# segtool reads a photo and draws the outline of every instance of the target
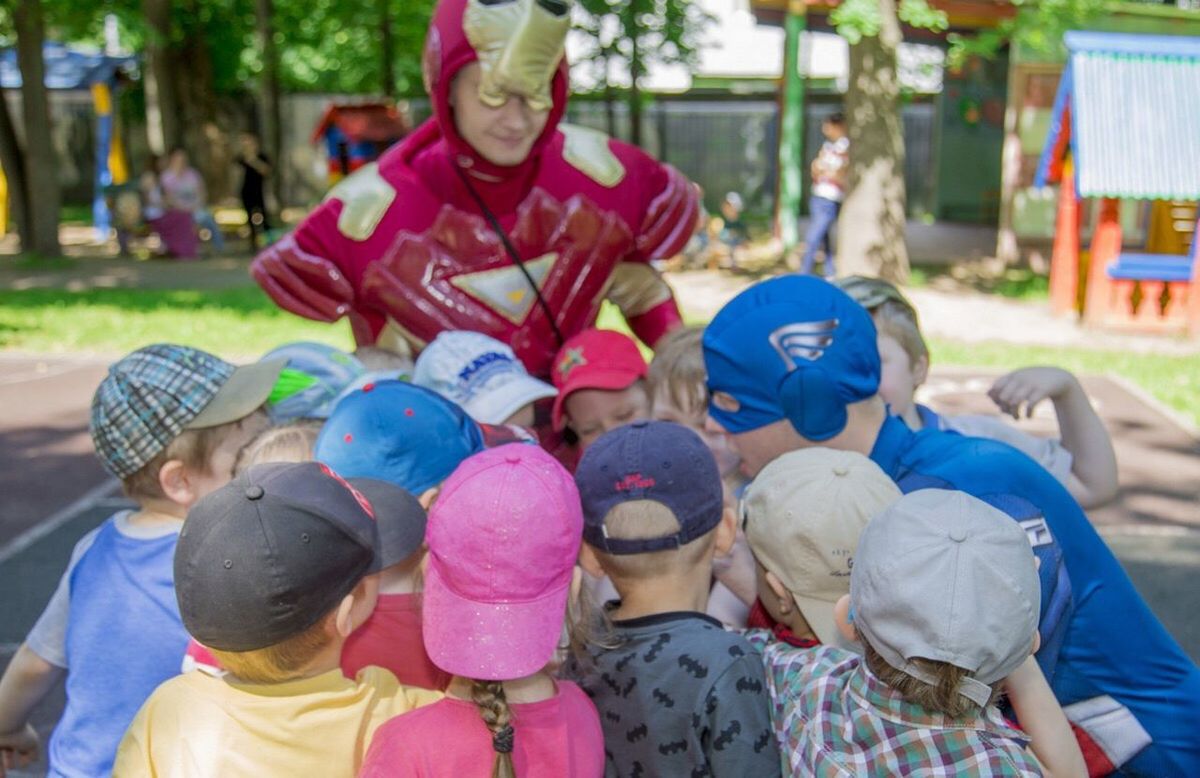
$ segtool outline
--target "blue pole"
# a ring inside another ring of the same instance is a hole
[[[94,104],[97,115],[97,125],[95,155],[95,187],[93,203],[93,221],[97,239],[103,241],[108,240],[111,224],[111,217],[104,191],[112,184],[112,175],[108,165],[113,133],[113,109],[112,90],[109,84],[97,83],[92,86]]]

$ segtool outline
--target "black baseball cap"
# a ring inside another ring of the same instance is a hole
[[[203,498],[191,509],[180,534],[174,562],[176,592],[183,622],[190,634],[207,647],[229,651],[249,651],[274,645],[309,628],[336,606],[365,576],[399,560],[383,555],[376,517],[380,511],[392,511],[412,497],[399,488],[378,482],[368,485],[373,501],[322,463],[264,463],[250,468],[227,485]]]
[[[404,489],[390,482],[371,478],[347,478],[346,481],[365,497],[373,508],[379,537],[379,570],[404,561],[419,549],[424,541],[427,517],[426,512],[416,497]]]
[[[641,420],[605,433],[586,450],[575,472],[584,512],[583,538],[594,547],[615,555],[646,553],[679,547],[705,535],[720,523],[723,511],[723,494],[721,478],[711,451],[694,431],[672,422]],[[681,526],[679,532],[659,538],[629,539],[608,538],[604,518],[617,504],[638,500],[656,501],[671,510]]]

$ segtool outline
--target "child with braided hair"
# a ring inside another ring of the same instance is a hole
[[[425,708],[422,715],[401,715],[386,723],[375,735],[359,777],[452,775],[458,778],[598,778],[604,774],[604,744],[598,714],[588,697],[576,684],[555,678],[551,671],[571,604],[580,593],[581,573],[575,565],[581,543],[583,520],[578,490],[570,474],[551,456],[538,447],[512,443],[468,457],[446,480],[428,516],[426,540],[429,549],[423,605],[423,636],[428,655],[435,664],[453,676],[443,700]]]

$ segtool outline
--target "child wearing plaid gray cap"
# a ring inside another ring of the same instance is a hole
[[[173,582],[172,559],[185,515],[192,505],[230,480],[235,459],[242,446],[268,424],[262,408],[282,369],[283,361],[237,367],[201,350],[161,343],[140,349],[113,364],[93,397],[90,426],[96,452],[105,468],[122,482],[126,494],[138,504],[135,511],[122,510],[78,542],[59,585],[46,608],[0,680],[0,751],[15,764],[36,758],[40,745],[28,717],[59,679],[66,677],[66,708],[49,744],[49,772],[53,775],[105,775],[111,772],[119,740],[137,711],[157,685],[178,673],[188,637],[180,618]]]
[[[861,532],[849,569],[849,592],[833,606],[833,621],[845,641],[861,644],[863,655],[837,647],[798,648],[781,641],[750,640],[762,647],[774,724],[786,773],[805,776],[916,775],[999,776],[1086,776],[1086,767],[1068,722],[1032,655],[1038,646],[1039,583],[1033,551],[1022,528],[998,510],[962,492],[927,489],[900,498],[872,519]],[[843,502],[828,506],[818,499],[793,508],[798,512],[836,512]],[[1003,718],[995,702],[1005,693],[1023,730]],[[746,512],[747,527],[772,518]],[[800,568],[805,554],[797,553],[793,567]],[[860,485],[871,473],[858,473]],[[776,573],[790,574],[775,562]],[[775,559],[788,559],[786,548]]]

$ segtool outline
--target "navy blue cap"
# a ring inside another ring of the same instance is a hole
[[[809,276],[784,275],[750,286],[727,304],[704,330],[703,343],[712,418],[731,433],[747,432],[787,418],[802,436],[813,441],[827,440],[845,429],[848,405],[876,395],[881,371],[875,328],[869,313],[845,293],[826,281]]]
[[[347,478],[370,478],[390,482],[417,496],[443,482],[463,460],[485,448],[484,434],[480,426],[457,405],[430,390],[402,381],[383,381],[376,384],[368,384],[343,398],[323,427],[314,448],[315,459],[326,464]]]
[[[610,554],[639,554],[680,547],[706,534],[719,524],[724,508],[721,478],[713,455],[700,437],[690,429],[671,422],[641,420],[605,433],[586,450],[575,472],[584,514],[583,538],[591,545]],[[639,500],[656,501],[672,511],[680,525],[680,532],[665,537],[641,539],[608,538],[604,521],[610,510],[621,503]]]

